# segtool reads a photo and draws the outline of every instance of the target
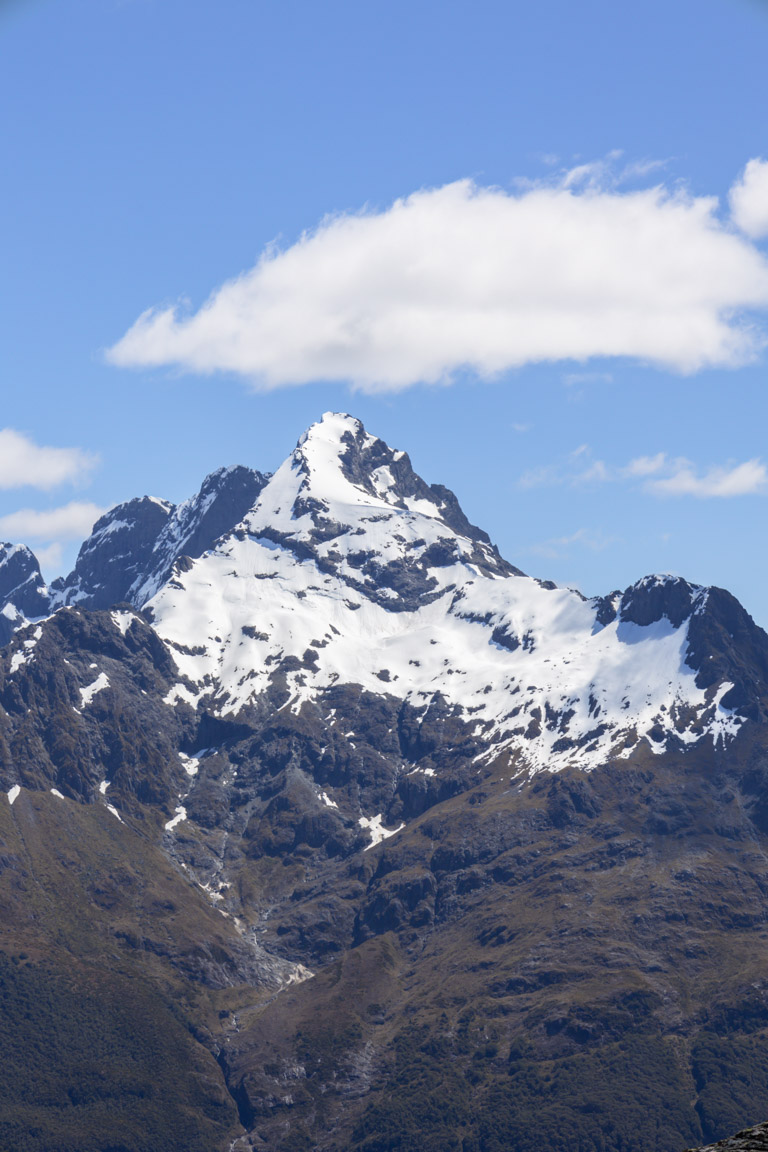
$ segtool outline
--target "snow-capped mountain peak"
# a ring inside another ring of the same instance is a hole
[[[243,467],[220,469],[207,478],[198,494],[178,507],[147,498],[122,504],[102,518],[81,550],[74,573],[53,589],[54,603],[97,609],[125,601],[145,610],[178,668],[178,682],[165,699],[229,717],[264,707],[328,707],[327,696],[341,684],[418,709],[446,708],[480,749],[479,758],[503,755],[530,768],[589,767],[645,749],[657,753],[707,740],[725,741],[763,710],[768,670],[768,639],[731,596],[669,576],[645,577],[625,591],[590,600],[571,590],[529,578],[502,558],[485,533],[470,524],[450,490],[421,480],[406,455],[366,432],[359,419],[329,412],[306,432],[281,467],[271,476]],[[4,610],[10,631],[24,621],[24,615],[9,601]],[[35,575],[25,560],[22,575]]]
[[[419,514],[440,521],[455,532],[487,542],[487,534],[469,524],[463,515],[453,494],[441,486],[429,486],[415,473],[406,452],[391,449],[385,442],[367,433],[360,420],[346,414],[328,412],[303,434],[295,449],[275,475],[259,502],[258,510],[262,517],[270,515],[274,527],[296,532],[302,530],[296,523],[308,514],[339,525],[339,535],[368,510],[383,512],[392,509]]]
[[[331,571],[378,603],[392,611],[411,610],[439,595],[449,582],[440,573],[454,565],[499,576],[518,571],[502,560],[484,532],[469,524],[452,492],[440,486],[428,486],[413,470],[408,456],[367,433],[359,420],[344,414],[328,413],[302,436],[296,448],[266,485],[254,509],[244,518],[243,527],[253,538],[267,539],[304,557],[311,557],[325,571]]]
[[[280,685],[278,697],[296,711],[339,684],[351,684],[425,708],[438,699],[466,721],[493,756],[503,750],[532,768],[555,768],[570,763],[588,767],[632,752],[640,743],[658,753],[673,743],[679,749],[704,737],[726,740],[743,722],[733,709],[734,689],[723,662],[714,681],[701,668],[710,659],[698,618],[706,611],[709,592],[673,577],[647,577],[623,593],[595,600],[528,578],[501,558],[483,533],[469,524],[450,491],[429,486],[414,473],[407,456],[368,434],[356,418],[328,413],[302,437],[293,453],[267,482],[240,526],[168,583],[150,603],[157,629],[172,649],[182,678],[173,697],[234,715]]]

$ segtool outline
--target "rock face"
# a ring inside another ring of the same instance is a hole
[[[244,467],[221,468],[206,478],[198,495],[176,507],[166,501],[145,496],[114,507],[96,523],[91,536],[81,548],[73,573],[51,585],[50,609],[72,604],[103,610],[123,601],[139,607],[168,579],[175,562],[182,556],[197,557],[213,546],[218,537],[232,528],[251,506],[267,479],[260,474]]]
[[[26,617],[35,617],[45,614],[48,609],[48,597],[37,559],[26,546],[6,544],[0,544],[0,643],[6,644],[16,628],[24,624]]]
[[[715,1152],[719,1150],[723,1152],[764,1152],[768,1147],[768,1124],[762,1124],[743,1130],[735,1135],[708,1146],[695,1150],[687,1150],[687,1152]]]
[[[120,1148],[322,1150],[329,1152],[540,1152],[676,1152],[760,1120],[768,1088],[768,728],[768,638],[728,593],[657,575],[593,601],[522,575],[464,516],[452,492],[419,479],[405,454],[391,449],[349,416],[329,415],[308,431],[274,477],[240,467],[212,473],[196,497],[178,507],[144,497],[114,509],[98,522],[71,575],[46,590],[31,552],[6,546],[0,557],[7,641],[0,654],[0,952],[7,995],[9,1087],[0,1088],[0,1145],[38,1152],[58,1146],[97,1152],[111,1146],[110,1103],[142,1068],[142,1109]],[[49,1069],[56,1066],[55,1037],[80,1030],[109,1071],[97,1079],[85,1053],[68,1072],[85,1087],[74,1104]],[[143,1023],[123,1044],[125,983],[142,991]],[[25,1088],[25,1052],[35,1052],[34,1090]],[[151,1058],[163,1035],[163,1091]],[[94,1014],[74,1022],[87,988]]]

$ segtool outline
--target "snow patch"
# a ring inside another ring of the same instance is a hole
[[[396,829],[388,830],[382,826],[382,813],[370,818],[361,816],[358,821],[359,825],[367,830],[371,838],[371,843],[365,847],[365,851],[379,844],[385,839],[394,835],[406,827],[404,822]]]
[[[165,824],[165,831],[171,831],[181,822],[187,820],[187,814],[186,809],[182,806],[178,806],[175,810],[175,816]]]
[[[130,529],[134,527],[134,522],[120,519],[114,519],[98,531],[93,533],[91,539],[98,537],[100,540],[124,529]]]
[[[313,978],[315,974],[301,963],[295,962],[292,966],[292,970],[288,972],[282,982],[283,988],[299,984]]]
[[[30,660],[35,647],[42,636],[42,627],[37,626],[31,637],[23,641],[20,649],[12,655],[9,670],[11,674],[15,673],[18,669]]]
[[[125,636],[135,618],[133,613],[125,610],[117,610],[110,613],[111,619],[122,635]]]
[[[89,685],[79,689],[83,708],[89,705],[96,694],[109,686],[109,680],[107,674],[103,672]]]
[[[164,697],[163,701],[166,705],[173,706],[180,703],[188,704],[193,707],[196,707],[202,693],[195,693],[190,690],[187,685],[180,683],[173,686]]]
[[[8,800],[10,805],[12,806],[19,795],[22,788],[17,784],[13,785],[7,793]]]
[[[199,759],[195,757],[191,757],[179,751],[178,756],[182,763],[184,770],[190,777],[194,777],[198,773],[199,767]]]
[[[736,735],[743,721],[736,713],[735,710],[724,708],[721,702],[724,696],[735,686],[731,683],[726,681],[721,684],[715,694],[712,703],[714,714],[710,722],[710,728],[715,745],[721,742],[724,747],[728,739]]]

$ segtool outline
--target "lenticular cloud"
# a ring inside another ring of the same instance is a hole
[[[436,189],[419,191],[380,212],[329,218],[286,250],[265,252],[253,269],[220,286],[197,312],[186,316],[176,308],[146,311],[107,355],[113,363],[129,366],[176,365],[195,372],[229,371],[248,377],[257,387],[272,388],[322,380],[343,380],[370,391],[398,390],[419,382],[446,382],[460,369],[486,376],[533,362],[628,356],[686,373],[713,365],[734,366],[752,359],[763,345],[761,333],[743,320],[747,311],[768,307],[768,261],[753,243],[717,217],[717,201],[658,188],[626,192],[569,186],[535,187],[516,194],[461,181]]]

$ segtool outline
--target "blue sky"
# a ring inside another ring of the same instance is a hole
[[[181,500],[221,463],[276,468],[304,428],[328,408],[350,411],[395,446],[406,448],[424,478],[449,485],[510,560],[532,573],[597,593],[624,586],[652,570],[729,587],[764,626],[768,623],[765,565],[768,251],[768,11],[766,0],[680,0],[675,4],[452,2],[253,0],[13,0],[0,7],[0,82],[3,404],[0,438],[0,537],[26,541],[44,557],[49,576],[68,564],[95,510],[144,492]]]

